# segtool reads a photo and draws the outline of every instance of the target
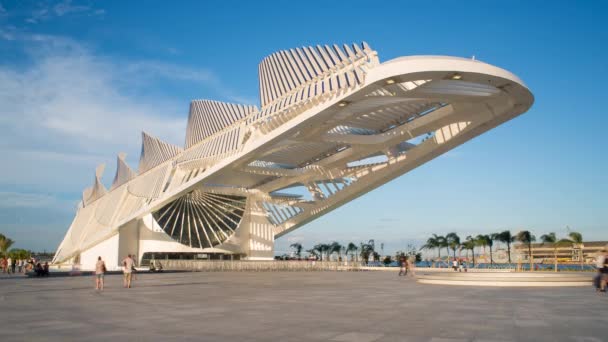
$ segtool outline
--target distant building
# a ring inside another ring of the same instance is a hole
[[[583,262],[592,262],[601,250],[608,247],[608,241],[589,241],[583,243],[582,246],[575,244],[569,244],[565,246],[558,246],[556,250],[553,244],[549,243],[533,243],[531,246],[532,255],[535,262],[549,261],[554,262],[556,253],[559,262],[581,262],[581,249],[583,256]],[[516,261],[518,255],[522,261],[529,261],[529,253],[528,246],[524,244],[516,244],[514,247],[515,258],[511,259]]]

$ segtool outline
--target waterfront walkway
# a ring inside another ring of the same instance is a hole
[[[418,284],[411,278],[398,278],[395,272],[287,272],[271,273],[204,272],[200,273],[139,274],[132,289],[123,289],[120,275],[106,276],[106,291],[99,293],[93,291],[93,277],[12,278],[0,277],[0,340],[5,341],[159,341],[176,340],[209,341],[428,341],[439,342],[480,341],[608,341],[608,296],[597,295],[592,288],[508,288],[460,287]]]

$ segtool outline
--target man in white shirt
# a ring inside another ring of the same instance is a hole
[[[132,274],[132,270],[134,266],[134,260],[132,259],[130,254],[122,261],[123,267],[123,284],[125,288],[131,288]]]
[[[12,269],[12,258],[10,257],[8,257],[7,262],[7,273],[10,274]]]
[[[597,257],[596,262],[596,266],[598,270],[602,268],[603,268],[605,261],[605,252],[603,249]]]

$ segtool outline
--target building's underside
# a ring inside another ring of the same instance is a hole
[[[320,46],[280,51],[264,59],[259,66],[261,108],[198,99],[191,103],[184,148],[171,145],[144,133],[138,173],[125,164],[124,154],[119,154],[117,171],[111,188],[107,191],[100,181],[104,167],[98,168],[93,187],[84,190],[82,203],[54,259],[56,263],[79,263],[89,269],[98,256],[102,256],[109,265],[117,265],[126,254],[135,254],[140,261],[148,253],[179,253],[199,255],[228,255],[249,259],[272,258],[275,239],[399,176],[480,134],[525,112],[533,104],[533,96],[520,79],[509,72],[476,60],[439,56],[403,57],[380,63],[376,52],[364,45]]]

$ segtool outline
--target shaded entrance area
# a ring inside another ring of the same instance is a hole
[[[141,261],[141,266],[149,266],[151,260],[165,261],[170,260],[241,260],[241,254],[211,253],[199,253],[177,252],[147,252],[143,254]]]

